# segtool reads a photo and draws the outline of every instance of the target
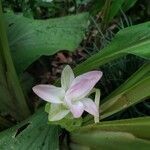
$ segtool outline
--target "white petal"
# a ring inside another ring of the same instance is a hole
[[[102,72],[100,71],[92,71],[87,73],[86,73],[75,78],[72,83],[70,87],[66,93],[66,95],[67,99],[71,99],[76,100],[84,98],[93,88],[98,81],[99,81],[102,76]]]
[[[38,95],[39,97],[48,102],[55,103],[62,103],[64,102],[60,99],[64,99],[63,98],[65,94],[64,90],[61,88],[56,87],[51,85],[47,85],[41,84],[40,85],[34,86],[33,89],[34,93]]]
[[[84,107],[82,103],[79,101],[77,102],[75,102],[75,103],[71,105],[70,111],[71,111],[74,117],[74,118],[78,118],[82,116],[80,115],[82,115],[84,111]]]
[[[72,82],[74,79],[74,74],[70,66],[68,64],[63,70],[61,76],[61,84],[62,88],[66,91],[70,86]]]
[[[89,98],[85,98],[80,101],[82,102],[84,106],[84,110],[88,112],[90,114],[94,116],[99,116],[99,112],[97,107],[95,103]]]
[[[50,122],[51,121],[57,121],[63,119],[70,111],[67,109],[61,104],[51,104],[51,106],[48,118]]]

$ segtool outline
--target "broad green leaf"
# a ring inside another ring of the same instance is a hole
[[[30,112],[28,107],[22,90],[19,82],[11,56],[7,38],[4,21],[4,16],[2,12],[1,1],[0,2],[0,113],[3,112],[4,114],[8,114],[12,116],[17,120],[22,120],[29,116]]]
[[[149,134],[150,130],[149,125],[150,127],[150,117],[138,117],[140,118],[125,119],[121,120],[109,121],[104,121],[97,124],[90,125],[82,127],[80,129],[73,131],[76,132],[83,133],[98,131],[114,131],[127,132],[131,133],[135,136],[139,138],[150,140],[150,136]],[[140,128],[141,128],[141,130],[137,130]]]
[[[54,126],[50,125],[47,124],[47,115],[42,108],[41,110],[37,111],[32,117],[18,125],[14,127],[0,133],[0,149],[3,150],[28,150],[26,149],[33,150],[54,150],[59,149],[59,136],[60,130],[58,126]]]
[[[71,133],[71,138],[72,142],[83,146],[88,147],[93,150],[101,150],[99,149],[106,150],[128,150],[139,149],[139,148],[143,150],[148,150],[150,146],[150,138],[149,134],[150,130],[149,125],[150,127],[150,117],[143,117],[145,118],[130,119],[126,120],[114,121],[102,122],[98,124],[90,126],[84,127]]]
[[[92,150],[121,150],[129,150],[138,149],[139,147],[143,150],[149,150],[150,145],[150,141],[141,139],[136,137],[129,133],[123,132],[122,132],[104,131],[99,131],[101,132],[93,132],[81,134],[73,134],[71,137],[73,143],[77,143],[80,145],[82,145],[88,147]]]
[[[122,93],[122,92],[126,90],[132,86],[134,85],[141,80],[145,79],[143,78],[149,75],[150,71],[150,63],[146,63],[140,67],[135,73],[130,76],[132,77],[130,77],[121,85],[114,91],[110,94],[103,100],[104,102],[111,98],[112,98],[117,95]]]
[[[60,18],[43,20],[35,20],[23,17],[22,15],[16,15],[7,13],[5,16],[7,27],[9,42],[10,47],[12,54],[13,59],[16,67],[17,72],[20,73],[23,71],[37,59],[41,56],[44,55],[52,55],[61,50],[65,50],[74,51],[78,46],[82,39],[84,35],[85,30],[88,24],[87,25],[88,18],[88,14],[86,13],[75,15]]]
[[[141,24],[126,28],[120,31],[116,34],[116,36],[110,44],[99,52],[94,55],[82,63],[78,65],[75,69],[76,74],[80,74],[99,67],[113,60],[129,54],[137,55],[138,56],[146,59],[150,59],[150,49],[149,51],[150,43],[150,22],[146,22]]]
[[[141,81],[140,81],[136,84],[127,90],[126,90],[120,94],[112,98],[111,98],[102,105],[101,106],[102,111],[101,115],[101,119],[104,118],[105,118],[115,113],[125,109],[142,101],[150,97],[150,76],[148,77],[144,77],[146,78]]]

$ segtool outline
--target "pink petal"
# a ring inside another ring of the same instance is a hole
[[[95,80],[95,82],[98,82],[102,76],[102,72],[100,71],[91,71],[89,72],[88,72],[76,77],[72,83],[71,86],[73,86],[78,83],[84,79],[91,80]]]
[[[74,118],[78,118],[82,116],[80,115],[82,115],[84,111],[84,107],[82,103],[79,101],[77,102],[75,102],[75,103],[71,105],[70,111],[71,111],[74,117]]]
[[[99,116],[99,112],[97,107],[95,103],[89,98],[85,98],[80,101],[82,102],[84,106],[84,110],[88,112],[90,114],[94,116]]]
[[[98,81],[99,81],[102,76],[102,72],[100,71],[92,71],[87,73],[86,73],[75,78],[72,83],[69,89],[66,93],[66,95],[67,99],[71,99],[76,100],[84,98],[93,88]]]
[[[37,85],[33,87],[33,89],[34,93],[38,95],[39,97],[48,102],[55,103],[64,103],[60,100],[64,97],[65,93],[64,90],[61,88],[56,87],[51,85],[47,85],[42,84],[38,85]]]
[[[74,79],[74,74],[70,66],[68,64],[63,70],[61,76],[61,85],[62,87],[65,91],[69,89],[67,88],[69,88],[71,84]]]

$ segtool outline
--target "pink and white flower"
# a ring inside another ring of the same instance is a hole
[[[102,76],[102,72],[100,71],[91,71],[83,74],[79,76],[75,77],[73,72],[70,66],[68,65],[63,69],[61,77],[61,87],[57,87],[52,85],[47,85],[43,84],[37,85],[33,87],[33,90],[39,97],[48,102],[51,103],[51,106],[49,114],[49,120],[51,121],[55,121],[60,120],[65,117],[71,112],[74,118],[79,118],[83,114],[84,110],[95,117],[99,117],[99,108],[93,100],[89,98],[88,97],[95,85],[100,79]]]

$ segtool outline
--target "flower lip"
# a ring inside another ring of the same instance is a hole
[[[70,110],[72,113],[74,117],[74,118],[78,118],[81,117],[82,113],[83,115],[84,110],[84,106],[82,102],[79,101],[75,102],[75,103],[71,105]]]

